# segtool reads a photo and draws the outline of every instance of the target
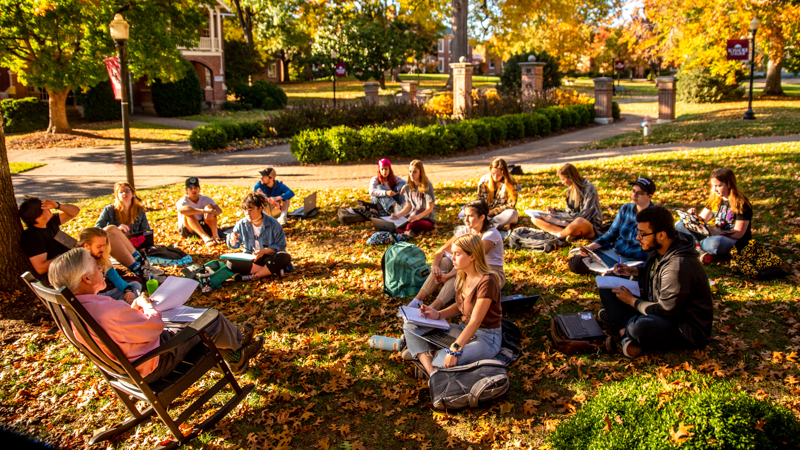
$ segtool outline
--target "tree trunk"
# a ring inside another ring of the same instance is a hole
[[[282,48],[279,55],[281,62],[281,73],[280,80],[283,84],[290,81],[289,66],[289,62],[286,56],[286,52]]]
[[[768,64],[765,87],[763,93],[767,95],[773,95],[780,96],[784,95],[781,83],[782,60],[776,61],[769,59]]]
[[[398,83],[401,81],[399,77],[400,69],[401,68],[395,68],[391,70],[391,74],[392,82],[394,82]]]
[[[467,25],[468,19],[468,0],[453,0],[451,8],[452,17],[451,19],[452,39],[450,42],[450,63],[458,63],[462,55],[469,60],[468,49],[468,32]],[[445,88],[452,88],[452,71],[448,71],[450,74]]]
[[[52,134],[57,133],[67,133],[71,131],[71,128],[68,122],[66,112],[66,100],[70,89],[65,89],[61,91],[52,91],[48,90],[49,100],[49,124],[47,132]]]
[[[39,308],[30,308],[30,302],[35,301],[29,289],[20,277],[25,271],[32,270],[28,259],[23,253],[21,247],[22,226],[19,217],[17,204],[15,198],[2,123],[2,116],[0,116],[0,223],[3,231],[0,235],[0,252],[3,256],[0,260],[0,292],[16,297],[15,301],[8,303],[3,302],[1,318],[29,319],[34,316],[34,310],[41,314]],[[17,291],[20,295],[14,295]],[[25,303],[29,307],[24,307]]]
[[[233,0],[235,7],[237,15],[238,20],[242,29],[245,40],[248,45],[252,47],[253,46],[252,29],[251,25],[252,21],[249,9],[246,9],[243,11],[240,0]],[[246,13],[247,17],[244,17]]]

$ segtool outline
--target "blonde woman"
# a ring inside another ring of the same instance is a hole
[[[558,169],[557,174],[562,184],[567,187],[566,204],[566,209],[554,209],[548,205],[547,210],[557,218],[569,224],[565,226],[557,225],[546,221],[538,217],[533,219],[533,223],[536,227],[554,234],[559,238],[563,238],[568,242],[578,239],[592,239],[600,234],[599,230],[602,224],[602,212],[596,187],[586,179],[580,175],[579,171],[572,164],[566,163]]]
[[[104,275],[111,283],[114,287],[107,291],[102,294],[118,300],[124,300],[130,304],[133,302],[141,289],[141,284],[135,281],[129,282],[124,281],[110,262],[111,247],[107,232],[100,228],[93,227],[84,229],[81,233],[78,242],[78,246],[86,249],[90,252],[92,257],[101,268]]]
[[[456,300],[454,304],[440,311],[424,305],[420,306],[420,314],[432,319],[448,319],[456,317],[462,318],[462,322],[451,326],[449,332],[451,336],[456,337],[456,342],[448,349],[440,349],[436,347],[409,331],[413,325],[406,324],[405,338],[410,353],[422,364],[426,373],[420,375],[428,377],[440,367],[450,367],[467,364],[480,360],[493,358],[500,352],[502,341],[501,325],[502,311],[500,304],[501,287],[498,276],[487,264],[481,237],[475,234],[466,234],[457,238],[452,244],[454,268],[458,270],[455,282]]]
[[[435,195],[433,187],[426,175],[423,163],[418,160],[413,160],[409,166],[409,176],[407,184],[403,186],[399,192],[405,196],[406,202],[402,209],[398,212],[391,214],[392,219],[402,217],[409,213],[408,222],[397,229],[411,238],[416,237],[419,233],[433,229],[436,222]]]
[[[144,231],[148,231],[151,229],[147,219],[145,210],[141,202],[137,196],[134,188],[128,182],[117,182],[114,186],[114,203],[106,206],[101,213],[94,227],[105,228],[112,224],[119,228],[122,233],[127,235]]]
[[[714,257],[727,258],[735,245],[739,249],[744,248],[752,237],[752,227],[753,209],[748,197],[742,192],[738,186],[734,172],[730,169],[722,167],[713,171],[710,180],[710,193],[705,207],[698,216],[707,222],[714,218],[715,227],[711,228],[712,236],[707,236],[689,231],[680,220],[676,225],[676,231],[693,237],[699,244],[704,253],[702,262],[707,263],[713,261]],[[696,208],[691,208],[688,212],[692,214],[696,214]]]
[[[521,188],[511,175],[505,160],[497,158],[490,165],[490,173],[485,175],[479,180],[477,199],[486,201],[490,208],[489,217],[496,228],[503,231],[508,230],[510,226],[519,221],[519,214],[515,208],[518,200],[518,195]]]

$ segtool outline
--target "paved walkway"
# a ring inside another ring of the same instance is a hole
[[[209,124],[206,122],[187,120],[178,118],[162,117],[152,115],[138,114],[134,114],[130,116],[130,122],[135,121],[167,126],[173,128],[191,130],[203,125]]]
[[[191,151],[187,142],[157,144],[139,144],[134,146],[134,169],[137,188],[142,189],[183,182],[189,176],[199,176],[201,183],[252,186],[258,178],[257,171],[269,166],[276,167],[280,178],[292,187],[314,189],[337,188],[365,188],[376,171],[376,164],[325,164],[313,166],[300,165],[285,145],[229,153],[197,154]],[[606,157],[699,148],[792,141],[800,141],[800,135],[609,149],[582,152],[577,150],[588,143],[639,128],[642,116],[624,115],[624,120],[607,126],[594,126],[577,131],[475,154],[442,159],[426,159],[426,171],[433,182],[454,181],[478,177],[485,173],[489,164],[494,158],[503,157],[511,164],[521,164],[524,170]],[[10,150],[9,161],[45,162],[44,166],[12,177],[18,202],[25,193],[67,202],[111,193],[114,182],[125,179],[124,152],[121,145],[80,149]],[[393,161],[399,167],[405,167],[406,159]]]

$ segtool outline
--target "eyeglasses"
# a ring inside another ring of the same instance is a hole
[[[643,239],[643,238],[656,233],[657,232],[646,233],[648,234],[642,234],[640,230],[635,237],[640,240]]]

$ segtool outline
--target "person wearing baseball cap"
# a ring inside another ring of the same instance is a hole
[[[584,248],[592,251],[601,258],[607,267],[613,267],[620,263],[645,262],[648,254],[640,246],[636,217],[638,213],[647,208],[653,207],[652,198],[656,190],[656,186],[652,179],[645,177],[640,177],[628,183],[631,187],[631,203],[624,203],[607,232]],[[592,272],[586,262],[588,255],[580,246],[578,251],[567,261],[571,272],[578,274],[588,274]],[[598,250],[605,250],[602,252],[595,252]]]
[[[384,158],[378,161],[378,171],[376,176],[371,179],[369,187],[369,193],[371,197],[371,202],[382,206],[386,212],[391,213],[401,210],[405,203],[405,196],[400,192],[406,183],[403,179],[394,174],[391,166],[391,162],[388,159]]]
[[[258,172],[262,177],[256,184],[254,188],[254,192],[260,192],[266,196],[269,203],[264,212],[273,217],[276,217],[279,223],[284,227],[287,222],[287,216],[291,200],[295,195],[293,191],[280,181],[276,180],[277,174],[276,169],[269,167]]]
[[[198,177],[190,177],[185,181],[186,193],[176,204],[178,215],[177,226],[182,237],[187,238],[194,236],[200,237],[207,246],[214,246],[225,242],[219,237],[218,230],[217,217],[221,215],[223,211],[211,198],[200,194],[201,190]]]

